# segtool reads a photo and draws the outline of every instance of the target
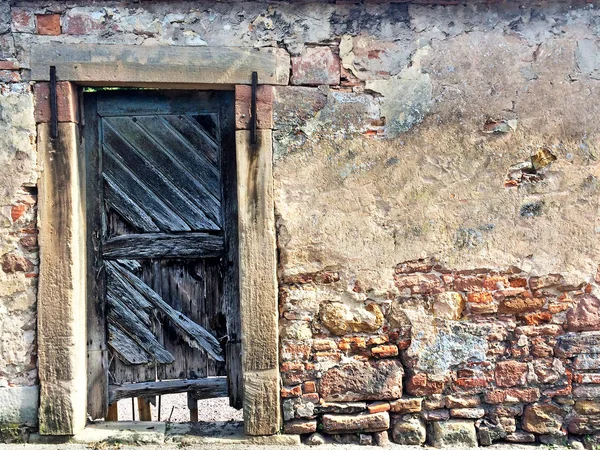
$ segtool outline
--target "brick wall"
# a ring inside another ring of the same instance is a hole
[[[562,443],[571,438],[594,444],[600,419],[598,260],[598,194],[600,50],[597,11],[589,4],[540,3],[428,5],[386,2],[287,3],[233,2],[71,3],[51,2],[4,2],[0,7],[0,126],[1,190],[0,309],[7,310],[0,333],[0,394],[24,399],[23,389],[35,389],[36,159],[32,85],[29,81],[30,47],[49,42],[148,45],[278,47],[291,54],[290,85],[264,90],[273,96],[273,132],[275,197],[280,289],[280,350],[284,432],[301,434],[310,441],[428,443],[436,445],[489,444],[496,441]],[[0,408],[0,422],[25,422],[25,415]],[[244,126],[244,113],[238,110],[238,126]]]

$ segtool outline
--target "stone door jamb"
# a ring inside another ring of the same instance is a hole
[[[245,430],[247,435],[272,435],[280,430],[281,422],[279,390],[277,289],[272,164],[272,113],[273,85],[288,84],[289,57],[276,49],[257,49],[190,47],[146,47],[113,45],[37,45],[32,51],[31,64],[36,104],[37,142],[40,165],[39,196],[39,217],[40,273],[38,297],[38,357],[40,385],[40,433],[48,435],[73,435],[86,425],[88,385],[95,382],[86,370],[87,347],[86,338],[88,253],[95,251],[87,245],[84,162],[81,156],[78,123],[78,86],[107,86],[157,87],[164,89],[235,89],[236,157],[237,171],[240,305],[242,333],[242,366],[244,390],[243,402]],[[258,143],[251,145],[249,129],[251,71],[258,71],[260,85],[258,93]],[[49,67],[56,66],[58,107],[58,139],[50,138]]]

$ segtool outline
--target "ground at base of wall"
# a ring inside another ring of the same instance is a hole
[[[221,444],[210,444],[201,446],[203,450],[235,450],[239,449],[252,450],[264,449],[271,450],[283,450],[306,449],[306,445],[245,445],[242,447],[236,444],[225,445]],[[139,450],[139,445],[114,445],[101,443],[93,446],[82,444],[70,444],[60,445],[60,450]],[[59,447],[53,444],[28,444],[24,445],[10,444],[0,444],[0,450],[55,450]],[[566,450],[571,447],[550,446],[540,446],[514,445],[505,444],[501,445],[494,445],[489,449],[496,450],[532,450],[537,448],[541,449]],[[319,446],[319,450],[355,450],[364,449],[364,446],[352,445],[340,445],[326,444]],[[144,445],[144,450],[180,450],[183,446],[179,444],[172,444],[166,445]],[[431,447],[413,446],[404,446],[395,444],[391,444],[388,448],[398,450],[421,450],[430,448]]]

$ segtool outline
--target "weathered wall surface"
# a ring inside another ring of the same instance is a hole
[[[596,433],[600,422],[600,305],[598,298],[599,166],[600,13],[593,7],[549,3],[533,7],[525,5],[461,5],[277,3],[119,2],[13,2],[0,6],[0,76],[3,83],[2,114],[9,110],[10,118],[0,126],[19,131],[0,135],[11,142],[0,150],[10,164],[2,176],[2,258],[15,261],[0,283],[7,309],[22,303],[3,330],[0,364],[13,352],[15,363],[6,370],[0,365],[0,379],[23,387],[34,383],[33,358],[35,245],[19,243],[34,217],[34,199],[20,187],[35,182],[34,125],[27,77],[32,44],[51,42],[157,45],[280,47],[292,56],[290,85],[274,87],[274,175],[279,261],[282,394],[286,432],[308,434],[319,429],[341,441],[384,442],[388,437],[400,443],[487,444],[494,440],[559,442],[569,433],[579,437]],[[12,218],[13,205],[27,205],[24,215]],[[15,330],[26,339],[15,348]]]

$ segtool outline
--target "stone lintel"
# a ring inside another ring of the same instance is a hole
[[[32,46],[31,65],[31,79],[35,81],[49,81],[49,66],[56,66],[58,80],[64,80],[84,84],[89,83],[109,85],[116,83],[137,83],[234,84],[251,84],[251,71],[258,71],[259,84],[287,85],[289,78],[290,58],[286,51],[272,48],[208,47],[151,46],[49,43]]]

